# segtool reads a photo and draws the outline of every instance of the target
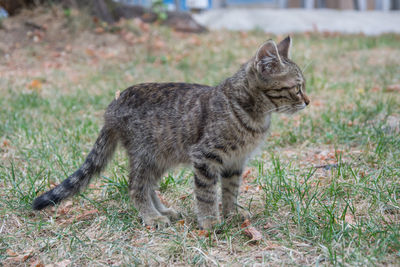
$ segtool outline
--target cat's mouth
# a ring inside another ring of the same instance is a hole
[[[277,111],[280,113],[291,114],[293,114],[301,110],[305,109],[306,106],[308,106],[304,103],[300,104],[298,104],[287,106],[279,107],[281,108]]]

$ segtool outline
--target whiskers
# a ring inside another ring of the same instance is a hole
[[[311,61],[308,63],[302,68],[301,69],[301,70],[304,74],[305,72],[309,66],[313,63],[313,60],[309,60]]]
[[[267,111],[267,113],[271,113],[275,111],[279,112],[280,113],[288,111],[294,108],[290,105],[284,105],[282,106],[276,107]]]
[[[273,108],[267,111],[267,113],[277,112],[280,113],[285,113],[292,114],[305,108],[307,106],[304,104],[298,104],[294,105],[285,105]]]

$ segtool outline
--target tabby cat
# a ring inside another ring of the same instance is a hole
[[[299,67],[289,57],[291,39],[289,36],[277,45],[271,39],[263,44],[252,59],[243,65],[236,74],[214,87],[204,85],[183,83],[151,83],[135,85],[125,90],[111,102],[104,115],[105,123],[95,144],[82,166],[59,185],[35,199],[32,209],[39,210],[57,203],[76,193],[88,184],[92,176],[99,174],[113,154],[118,142],[124,146],[129,157],[130,166],[129,181],[129,194],[144,223],[148,225],[159,226],[168,225],[171,219],[180,217],[176,211],[163,205],[155,192],[160,178],[169,169],[180,164],[191,164],[194,169],[194,195],[196,203],[196,211],[200,228],[209,229],[219,222],[217,183],[221,179],[222,205],[222,213],[224,217],[238,213],[237,201],[243,168],[252,152],[258,147],[264,138],[269,127],[272,112],[282,112],[291,114],[305,108],[310,102],[305,93],[305,80]]]

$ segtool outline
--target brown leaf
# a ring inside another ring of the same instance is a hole
[[[249,168],[247,169],[246,169],[242,176],[243,178],[244,179],[245,179],[250,175],[251,171],[251,169]]]
[[[32,80],[28,87],[32,89],[40,90],[42,87],[42,82],[39,80],[36,79]]]
[[[69,213],[70,210],[73,205],[73,204],[71,200],[69,200],[62,204],[62,205],[58,210],[58,214],[60,215],[64,215]]]
[[[105,31],[103,27],[96,27],[95,29],[95,33],[100,34],[105,32],[103,31]]]
[[[370,90],[373,92],[378,92],[382,91],[382,88],[377,86],[375,86]]]
[[[10,146],[10,142],[6,139],[4,139],[3,142],[3,147],[9,147]]]
[[[400,92],[400,84],[394,84],[387,86],[385,89],[386,92]]]
[[[249,191],[250,187],[250,186],[246,184],[247,185],[243,185],[242,187],[242,191],[246,192]]]
[[[95,57],[96,55],[95,51],[93,49],[89,48],[88,47],[85,51],[87,55],[92,56],[90,57]]]
[[[9,249],[7,249],[6,252],[7,255],[11,257],[14,257],[18,255],[17,253]]]
[[[160,40],[156,40],[153,45],[154,45],[154,48],[158,49],[162,49],[166,47],[166,45],[164,41]]]
[[[176,222],[178,223],[177,224],[181,226],[184,226],[185,222],[184,220],[180,220]]]
[[[254,227],[253,227],[248,219],[247,219],[242,223],[241,228],[245,230],[244,231],[245,235],[246,235],[252,239],[248,242],[257,242],[261,240],[262,238],[262,234]]]
[[[208,237],[209,235],[208,231],[206,230],[197,230],[196,232],[198,236]]]
[[[39,260],[37,260],[32,262],[31,261],[30,266],[33,267],[44,267],[44,264]]]
[[[11,257],[7,258],[7,263],[12,264],[12,263],[16,264],[21,262],[25,262],[26,260],[32,256],[34,250],[33,249],[29,249],[31,250],[25,251],[22,254],[18,254],[10,250],[7,250],[6,252],[8,256],[10,256]]]
[[[90,215],[97,214],[98,212],[98,210],[96,209],[87,211],[84,213],[76,217],[77,222],[78,221],[86,219],[90,217],[92,216]]]
[[[84,212],[84,213],[77,216],[64,221],[61,223],[60,224],[60,225],[69,224],[74,223],[72,222],[80,221],[88,219],[93,215],[98,213],[98,210],[96,209],[92,210],[91,210]]]
[[[270,241],[267,241],[267,246],[263,249],[266,250],[272,250],[278,247],[280,247],[279,245]]]
[[[179,199],[181,200],[185,200],[189,195],[182,195],[184,196],[180,196]]]

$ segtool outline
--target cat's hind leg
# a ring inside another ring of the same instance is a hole
[[[154,190],[152,190],[151,195],[153,203],[153,204],[159,212],[163,215],[168,217],[169,219],[174,221],[179,219],[181,216],[179,212],[170,207],[166,207],[161,201],[159,197]]]
[[[144,166],[140,163],[138,164],[131,164],[131,169],[129,185],[129,190],[130,196],[134,203],[135,208],[139,211],[139,216],[143,219],[144,224],[156,227],[158,228],[170,225],[170,221],[168,217],[162,214],[156,207],[154,201],[154,197],[155,193],[153,187],[154,183],[158,178],[159,173],[155,169],[148,166]]]

